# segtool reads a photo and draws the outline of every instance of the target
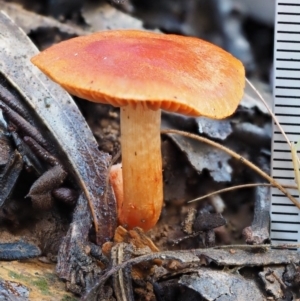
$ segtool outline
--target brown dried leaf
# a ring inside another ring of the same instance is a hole
[[[232,127],[229,119],[219,120],[210,119],[205,117],[196,117],[195,120],[198,127],[198,131],[200,134],[204,134],[212,138],[216,139],[225,140],[232,132]]]
[[[282,286],[278,279],[281,279],[285,269],[283,266],[274,266],[272,267],[265,267],[263,271],[259,273],[259,275],[265,286],[266,291],[270,294],[277,300],[284,298],[284,293],[282,290]]]
[[[171,138],[178,146],[183,153],[187,156],[187,158],[196,171],[200,173],[206,168],[210,173],[210,174],[216,182],[230,182],[232,169],[228,162],[230,156],[222,151],[204,143],[197,141],[193,139],[177,135],[171,134],[166,135]]]
[[[75,25],[72,26],[67,24],[64,24],[50,17],[43,16],[26,10],[19,4],[11,3],[5,2],[7,1],[0,0],[0,6],[2,10],[12,18],[16,24],[24,30],[27,34],[40,28],[57,28],[60,32],[65,33],[72,36],[78,36],[87,34],[88,32],[83,30]]]
[[[234,275],[234,274],[221,271],[217,271],[205,269],[201,268],[198,272],[191,275],[184,275],[180,278],[179,283],[192,289],[199,293],[205,300],[212,301],[237,301],[260,300],[264,299],[262,294],[259,290],[257,286],[254,281],[248,280],[239,275]]]
[[[60,156],[64,155],[64,166],[74,177],[84,193],[86,199],[89,203],[97,235],[97,243],[100,245],[112,237],[117,224],[116,211],[116,203],[114,198],[111,193],[110,185],[108,185],[108,169],[110,165],[110,156],[98,150],[98,146],[85,120],[71,97],[61,88],[50,80],[30,63],[30,58],[37,53],[37,50],[24,33],[4,14],[0,12],[0,71],[11,85],[17,90],[29,107],[36,112],[44,127],[48,129],[52,137],[47,137],[49,140],[54,139],[57,148],[61,150]]]
[[[86,22],[91,26],[91,30],[94,31],[114,29],[144,29],[141,21],[126,14],[107,4],[103,4],[99,5],[98,2],[92,1],[85,1],[84,8],[83,6],[82,14]]]
[[[288,250],[272,250],[257,252],[251,252],[243,250],[237,249],[233,245],[231,250],[212,249],[204,250],[198,249],[194,252],[195,256],[197,254],[198,256],[203,255],[213,261],[220,266],[262,266],[276,264],[287,264],[291,262],[297,262],[300,260],[300,256],[299,252],[292,251]]]

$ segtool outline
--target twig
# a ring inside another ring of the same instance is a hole
[[[300,204],[284,187],[271,177],[251,162],[245,158],[241,156],[235,152],[224,146],[220,144],[209,139],[186,132],[177,130],[168,129],[166,130],[161,131],[162,134],[176,134],[184,136],[193,139],[206,143],[221,150],[225,152],[234,158],[240,161],[252,169],[256,172],[261,176],[267,180],[273,185],[276,187],[292,201],[296,206],[296,207],[300,209]]]
[[[238,185],[221,189],[210,193],[205,195],[191,200],[186,203],[190,203],[202,200],[212,196],[226,192],[235,190],[240,189],[255,187],[259,186],[263,186],[274,187],[274,185],[267,183],[249,183],[251,184],[246,184]],[[295,189],[297,189],[297,186],[291,185],[283,185],[284,188]]]
[[[271,109],[260,93],[250,81],[246,78],[246,81],[255,92],[263,103],[267,109],[272,118],[278,127],[280,131],[284,137],[286,141],[290,147],[291,149],[292,147],[291,143],[284,131],[278,120],[275,115],[272,111]]]
[[[247,249],[265,249],[267,250],[272,248],[272,245],[270,244],[251,245],[247,244],[232,244],[234,245],[230,245],[216,246],[211,249],[214,249]]]
[[[267,250],[272,248],[285,250],[288,249],[300,248],[300,244],[262,244],[256,245],[240,244],[242,245],[236,244],[238,245],[226,245],[213,247],[212,249],[265,249]]]
[[[299,179],[299,170],[296,170],[295,161],[297,158],[298,164],[299,166],[300,164],[300,160],[298,156],[296,155],[297,153],[294,148],[294,147],[287,136],[279,122],[277,118],[267,103],[259,92],[251,82],[246,78],[246,81],[255,92],[263,103],[267,109],[272,118],[278,127],[280,131],[285,139],[291,150],[293,162],[294,164],[294,170],[296,181],[298,177]],[[298,188],[299,192],[300,191],[299,182],[297,182]]]
[[[300,182],[299,165],[300,165],[299,158],[297,154],[297,148],[295,143],[293,143],[291,149],[292,159],[294,171],[295,177],[295,181],[297,184],[298,192],[300,192]]]

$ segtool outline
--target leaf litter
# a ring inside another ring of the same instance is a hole
[[[216,300],[214,293],[223,298],[224,288],[230,286],[233,299],[239,292],[234,282],[240,283],[241,286],[252,287],[257,299],[261,295],[261,291],[257,290],[255,284],[256,278],[248,280],[242,275],[236,275],[226,272],[214,271],[212,263],[216,264],[222,267],[236,266],[242,269],[246,266],[250,266],[256,276],[259,270],[254,267],[265,266],[265,270],[270,265],[287,265],[291,262],[297,263],[300,259],[298,253],[286,250],[271,250],[262,246],[253,249],[241,250],[233,245],[228,250],[216,249],[198,249],[201,244],[197,239],[179,247],[184,247],[188,251],[179,251],[177,246],[170,245],[170,236],[180,237],[183,233],[180,226],[184,216],[190,206],[186,206],[186,201],[201,194],[204,190],[199,185],[210,186],[209,190],[227,186],[231,183],[239,183],[239,179],[257,181],[257,177],[250,172],[245,172],[244,168],[233,163],[229,156],[221,152],[217,154],[218,160],[208,155],[216,150],[207,146],[205,151],[199,151],[200,143],[193,144],[189,139],[181,139],[172,135],[164,138],[166,162],[182,162],[183,166],[167,166],[166,181],[171,182],[173,171],[178,177],[173,185],[167,186],[166,190],[173,190],[180,182],[179,194],[165,191],[165,194],[170,196],[160,222],[155,230],[150,231],[148,235],[162,250],[177,250],[175,251],[164,251],[141,255],[131,251],[131,255],[115,262],[115,266],[102,270],[94,265],[98,262],[90,256],[89,250],[94,250],[95,246],[86,240],[88,225],[92,222],[84,197],[80,197],[69,232],[60,248],[61,254],[69,254],[68,248],[72,245],[70,240],[74,239],[78,242],[74,251],[77,255],[78,262],[74,261],[69,266],[65,260],[58,264],[61,277],[69,281],[74,275],[76,285],[70,281],[68,288],[75,291],[82,285],[86,285],[86,300],[96,300],[98,292],[110,301],[114,297],[107,279],[121,269],[127,270],[127,275],[118,276],[122,280],[131,282],[132,266],[139,263],[160,259],[160,262],[150,264],[150,283],[146,280],[133,284],[135,297],[142,299],[146,297],[154,299],[158,294],[157,290],[149,288],[149,283],[154,289],[161,280],[176,276],[177,282],[172,284],[175,289],[183,286],[191,288],[196,294],[190,292],[191,296],[201,296],[207,300]],[[245,153],[251,158],[266,157],[262,152],[269,140],[269,136],[264,136],[266,126],[270,121],[267,113],[255,98],[250,96],[233,117],[221,122],[212,122],[205,120],[183,120],[180,124],[179,130],[187,130],[222,141],[226,145]],[[50,28],[57,27],[64,33],[77,35],[76,26],[71,25],[74,31],[59,23],[54,23],[47,19],[37,22],[36,27],[29,25],[25,31],[29,32],[45,25]],[[254,138],[260,138],[259,148],[247,153],[247,140],[237,146],[233,142],[238,135],[243,136],[244,133],[251,133]],[[225,228],[230,242],[235,240],[240,241],[243,227],[238,224],[242,221],[233,219]],[[228,206],[238,207],[231,199],[239,199],[241,204],[249,202],[249,193],[236,195],[231,193],[223,198],[229,211]],[[101,26],[141,26],[139,22],[129,21],[119,25],[107,19],[105,25],[93,25],[95,29],[102,29]],[[118,242],[114,247],[120,259],[124,250],[131,248],[132,242]],[[205,296],[203,286],[214,287],[212,282],[217,276],[219,280],[218,289]],[[105,16],[116,18],[119,12],[104,4],[105,10]],[[84,15],[87,23],[93,24],[92,9],[85,8]],[[95,122],[88,111],[85,115],[92,128],[99,128],[99,121]],[[209,201],[202,205],[194,204],[195,210],[199,210],[204,206],[213,214],[214,210]],[[104,119],[118,118],[118,113],[113,109],[109,109],[108,114],[104,115]],[[114,285],[115,296],[124,297],[124,293],[119,294],[122,286]],[[254,109],[259,111],[260,121],[252,128],[248,125],[257,123],[257,119],[254,115]],[[227,241],[222,230],[217,238],[222,242]],[[78,240],[79,229],[85,229],[80,239]],[[248,120],[240,127],[238,120]],[[126,298],[133,299],[132,293],[127,293]],[[161,289],[165,292],[168,286],[161,285]],[[154,272],[159,270],[163,274],[159,276]],[[200,275],[206,275],[202,281]],[[94,281],[101,274],[100,280]],[[280,290],[285,290],[281,283]],[[79,273],[72,272],[79,269]],[[283,278],[281,273],[278,278]],[[204,163],[198,163],[204,159]]]

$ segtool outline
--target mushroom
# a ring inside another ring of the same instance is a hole
[[[32,58],[32,62],[54,81],[58,83],[70,93],[93,102],[110,104],[121,107],[121,135],[123,190],[124,197],[118,217],[120,224],[130,229],[137,226],[147,230],[153,227],[159,218],[163,202],[163,188],[160,129],[161,109],[192,116],[203,116],[220,119],[231,115],[236,109],[242,97],[245,81],[244,67],[240,61],[222,49],[205,41],[195,38],[133,30],[114,30],[98,32],[87,36],[78,37],[54,45]]]

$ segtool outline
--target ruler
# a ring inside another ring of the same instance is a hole
[[[275,34],[274,43],[274,97],[273,110],[288,137],[291,142],[295,142],[300,141],[300,0],[276,0]],[[296,244],[300,243],[300,210],[286,197],[281,192],[275,188],[271,188],[271,216],[270,235],[272,244]],[[295,185],[294,174],[290,149],[276,125],[273,126],[271,175],[282,184]],[[292,195],[299,200],[299,195],[297,190],[290,190]]]

